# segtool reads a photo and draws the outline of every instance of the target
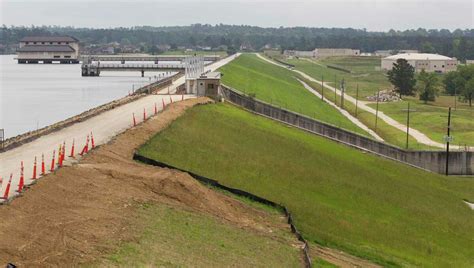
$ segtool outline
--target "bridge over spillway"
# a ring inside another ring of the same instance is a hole
[[[82,76],[99,76],[101,71],[140,71],[143,78],[145,71],[155,71],[178,72],[184,72],[186,65],[185,63],[165,64],[157,64],[135,63],[126,63],[122,64],[114,63],[100,63],[96,62],[98,63],[83,64],[81,70],[82,68]]]
[[[185,72],[194,68],[196,64],[204,65],[204,62],[212,62],[220,60],[220,56],[216,55],[195,56],[171,55],[161,55],[157,56],[153,55],[129,55],[125,56],[119,55],[90,55],[86,56],[82,56],[82,76],[99,76],[102,71],[140,71],[143,78],[145,71]],[[107,63],[109,62],[121,62],[119,63]]]
[[[96,61],[100,62],[109,61],[118,61],[123,64],[130,61],[134,62],[141,61],[151,61],[157,64],[164,61],[182,62],[183,60],[193,56],[181,55],[84,55],[79,58],[84,63],[90,63]],[[207,62],[214,62],[219,60],[222,58],[218,55],[202,55],[203,60]]]

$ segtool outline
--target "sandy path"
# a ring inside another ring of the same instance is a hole
[[[445,144],[434,141],[427,136],[421,132],[415,129],[410,127],[409,130],[409,134],[419,143],[434,147],[445,148]],[[407,126],[399,122],[388,116],[379,110],[378,113],[378,117],[388,124],[396,128],[405,133],[406,133]],[[376,114],[376,110],[368,106],[366,102],[360,101],[359,100],[358,105],[359,108],[375,115]],[[298,70],[292,70],[297,73],[298,73],[308,80],[321,84],[321,81],[317,80],[302,72]],[[283,65],[270,60],[264,57],[259,54],[256,55],[260,58],[272,64],[288,69]],[[325,82],[324,87],[334,92],[340,96],[341,95],[341,91],[329,85]],[[344,99],[354,104],[356,103],[356,99],[349,95],[345,93]],[[453,149],[463,149],[465,148],[454,145],[449,146]],[[470,147],[470,150],[474,150],[474,147]]]
[[[334,104],[334,103],[330,101],[326,98],[324,98],[324,101],[336,109],[343,115],[356,125],[367,132],[373,137],[378,140],[383,142],[384,140],[372,130],[369,128],[355,117],[353,116],[347,111]],[[309,91],[313,94],[320,98],[322,97],[321,94],[302,81],[298,79],[299,82]]]
[[[13,149],[0,153],[0,177],[3,181],[0,185],[0,197],[2,197],[6,189],[10,175],[13,174],[9,197],[14,195],[19,183],[21,161],[24,161],[24,168],[25,184],[31,183],[31,178],[33,173],[34,157],[38,157],[38,164],[37,171],[39,174],[41,161],[41,155],[44,154],[47,173],[51,164],[53,150],[56,150],[56,161],[57,159],[57,151],[60,144],[66,141],[66,154],[69,155],[73,139],[75,142],[75,152],[77,155],[86,143],[86,136],[92,132],[96,145],[106,143],[118,134],[133,126],[133,113],[138,123],[143,122],[143,111],[145,108],[147,117],[153,116],[155,103],[156,103],[158,111],[162,111],[162,103],[169,104],[171,101],[176,102],[182,99],[182,95],[150,95],[100,114],[91,118],[47,135]],[[239,54],[229,57],[205,67],[205,70],[214,70],[226,64],[240,55]],[[176,93],[176,87],[184,83],[186,78],[182,77],[173,82],[169,89],[171,94]],[[165,94],[169,91],[167,87],[159,93]],[[194,98],[194,95],[185,95],[184,99]],[[66,159],[65,165],[71,164],[71,159]]]

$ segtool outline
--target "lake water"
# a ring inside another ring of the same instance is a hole
[[[0,55],[0,129],[5,129],[5,138],[11,137],[52,124],[111,101],[125,96],[131,91],[151,82],[155,81],[160,73],[156,72],[149,72],[142,78],[140,72],[101,72],[101,77],[81,77],[81,64],[18,64],[14,59],[16,55]]]

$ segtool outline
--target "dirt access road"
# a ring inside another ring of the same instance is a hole
[[[137,100],[105,112],[86,120],[41,137],[31,142],[25,144],[13,149],[0,153],[0,177],[3,181],[0,185],[0,197],[3,197],[11,173],[13,176],[9,197],[15,196],[15,191],[18,187],[20,176],[20,171],[21,161],[24,161],[24,168],[25,184],[30,184],[33,172],[34,158],[37,157],[38,161],[38,165],[37,170],[40,171],[41,155],[44,154],[47,173],[49,172],[53,151],[56,150],[56,161],[58,157],[57,153],[59,145],[66,142],[66,154],[69,155],[73,140],[75,141],[76,154],[83,148],[86,142],[86,136],[92,132],[94,137],[95,145],[103,144],[109,141],[118,134],[133,126],[133,121],[132,117],[134,113],[138,123],[143,121],[143,111],[145,108],[147,117],[153,115],[155,102],[158,110],[162,110],[162,103],[170,104],[171,98],[175,102],[182,100],[182,95],[149,95]],[[213,71],[233,60],[241,54],[236,54],[209,65],[205,67],[205,71],[209,70]],[[175,93],[177,87],[185,82],[185,78],[182,77],[173,82],[169,89],[171,94]],[[67,158],[65,164],[70,165],[76,159]],[[184,95],[184,99],[194,98],[194,95]],[[165,94],[169,91],[167,87],[159,93]]]

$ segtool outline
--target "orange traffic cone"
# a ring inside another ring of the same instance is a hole
[[[74,138],[73,141],[71,149],[70,156],[70,157],[74,157],[75,142]]]
[[[154,115],[157,115],[157,106],[155,101],[154,106]]]
[[[58,151],[58,167],[62,167],[62,146],[60,143]]]
[[[133,118],[133,125],[135,128],[136,124],[136,121],[134,113],[132,114]]]
[[[87,135],[86,143],[84,147],[83,148],[83,149],[80,154],[82,157],[83,155],[83,154],[88,152],[89,140],[89,135]]]
[[[20,179],[18,187],[18,193],[21,193],[23,189],[24,185],[24,170],[23,161],[21,161],[21,166]]]
[[[63,163],[65,158],[66,149],[66,145],[64,140],[62,150],[62,156],[61,163]]]
[[[162,103],[163,111],[165,108],[165,104],[164,99],[162,99]]]
[[[93,134],[91,130],[91,145],[93,150],[95,148],[95,144]]]
[[[44,154],[42,154],[42,158],[41,171],[41,176],[44,176],[45,174],[45,165],[44,158]]]
[[[147,120],[146,119],[146,110],[144,107],[143,112],[143,121]]]
[[[56,152],[57,151],[53,150],[53,154],[52,158],[51,163],[50,171],[53,172],[55,168],[55,156]]]
[[[11,172],[10,178],[9,180],[5,191],[3,197],[0,198],[6,200],[4,201],[8,200],[9,196],[10,186],[11,188],[11,183],[13,175]]]
[[[171,97],[172,96],[169,96],[170,100],[170,104],[174,102],[173,101]]]
[[[32,178],[33,180],[37,179],[37,173],[36,175],[37,171],[37,159],[35,155],[35,157],[33,170],[33,174]]]

